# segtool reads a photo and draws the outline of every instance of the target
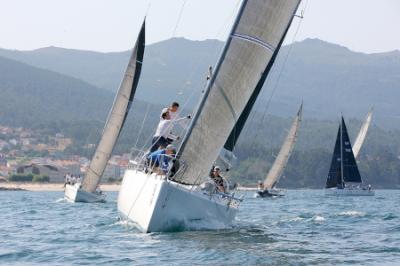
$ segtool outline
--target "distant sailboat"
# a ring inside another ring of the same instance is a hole
[[[274,163],[269,171],[261,189],[256,192],[256,197],[265,197],[282,196],[284,195],[282,191],[275,189],[275,187],[282,175],[292,152],[297,139],[298,131],[302,118],[302,113],[303,103],[301,105],[284,142],[279,153],[274,162]]]
[[[115,98],[101,137],[91,161],[82,184],[66,184],[65,191],[65,197],[68,201],[75,202],[101,202],[105,200],[105,195],[97,191],[98,186],[116,142],[124,125],[133,100],[140,76],[145,46],[145,23],[143,23],[135,45],[123,79]]]
[[[354,157],[357,158],[359,154],[359,152],[365,140],[372,118],[372,114],[373,110],[371,107],[371,109],[368,113],[361,127],[353,146],[353,149]]]
[[[176,172],[170,172],[165,175],[144,170],[143,161],[125,172],[118,199],[118,209],[122,218],[133,221],[138,228],[145,232],[163,231],[181,229],[191,230],[202,229],[222,229],[230,226],[237,213],[241,199],[230,193],[210,192],[202,190],[200,185],[208,178],[210,170],[249,100],[261,80],[265,80],[263,73],[269,69],[275,52],[298,7],[300,0],[244,0],[220,58],[181,145],[178,151],[177,160],[181,165]]]
[[[338,132],[335,146],[330,168],[326,184],[325,195],[350,196],[371,196],[375,194],[371,187],[363,187],[362,181],[354,155],[344,120],[344,118],[342,117]]]

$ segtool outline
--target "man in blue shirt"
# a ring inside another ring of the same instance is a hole
[[[151,153],[147,156],[147,164],[150,168],[155,169],[153,168],[158,168],[162,171],[163,175],[167,173],[169,169],[168,170],[170,160],[174,158],[175,156],[176,150],[174,146],[173,145],[169,145],[164,149],[158,150]]]

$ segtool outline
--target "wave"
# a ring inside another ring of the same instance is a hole
[[[320,223],[324,222],[326,219],[322,216],[317,215],[315,216],[311,219],[311,220],[315,222]]]
[[[357,211],[344,211],[337,214],[339,216],[343,216],[358,217],[362,217],[366,215],[366,213],[365,212]]]

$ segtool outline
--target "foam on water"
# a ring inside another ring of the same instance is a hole
[[[313,217],[312,220],[318,223],[324,222],[326,219],[322,216],[317,215]]]
[[[67,201],[64,197],[62,198],[56,199],[55,201],[56,203],[63,202],[67,202]]]
[[[362,217],[366,215],[366,213],[365,212],[357,211],[345,211],[338,213],[338,216],[345,216],[358,217]]]

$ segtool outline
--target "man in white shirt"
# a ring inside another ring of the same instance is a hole
[[[177,102],[173,102],[170,107],[165,108],[162,110],[162,114],[163,113],[168,111],[170,115],[170,119],[175,125],[175,122],[178,122],[179,126],[183,129],[185,129],[187,126],[187,121],[186,121],[179,116],[179,103]],[[167,137],[167,144],[171,144],[175,139]],[[191,119],[191,116],[189,115],[185,117],[188,119]],[[173,128],[174,127],[171,127],[171,131]]]
[[[159,148],[164,148],[173,141],[179,139],[179,137],[172,134],[171,133],[172,128],[174,124],[185,119],[189,119],[190,117],[179,118],[171,121],[171,117],[169,111],[164,109],[162,114],[161,115],[161,119],[158,125],[155,135],[153,136],[152,145],[150,151],[150,152],[154,152],[155,151]]]

